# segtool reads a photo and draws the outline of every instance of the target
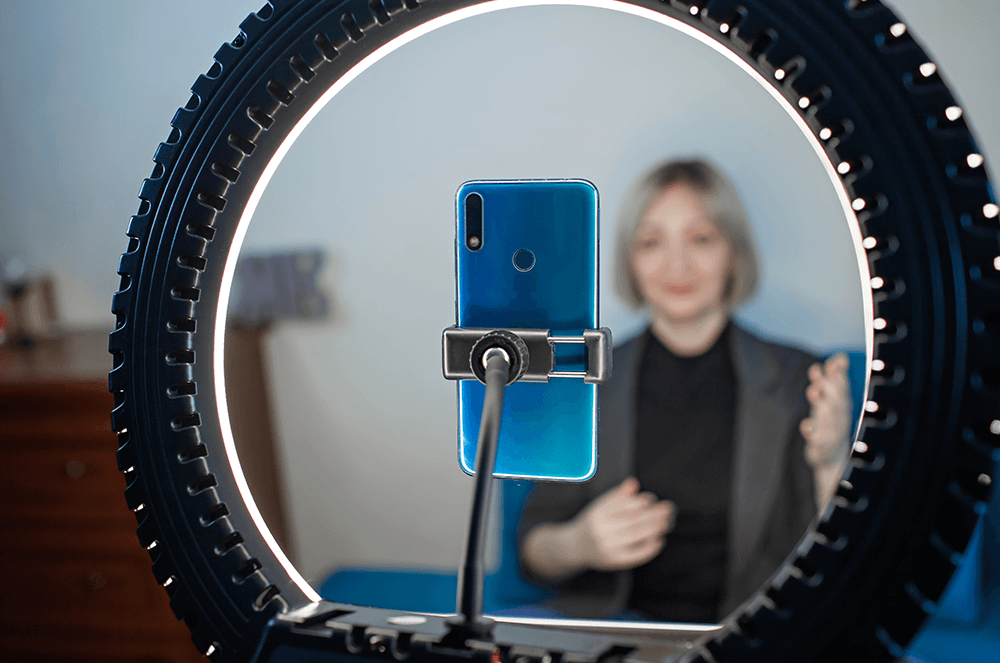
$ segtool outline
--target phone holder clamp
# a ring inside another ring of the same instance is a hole
[[[584,330],[582,336],[552,336],[550,330],[526,329],[459,328],[454,326],[444,329],[442,342],[444,378],[452,380],[485,380],[483,357],[490,348],[501,348],[510,356],[509,384],[518,380],[528,382],[547,382],[552,378],[581,378],[588,384],[603,384],[611,376],[611,331],[607,328]],[[555,344],[585,344],[587,361],[585,371],[566,371],[556,370]]]

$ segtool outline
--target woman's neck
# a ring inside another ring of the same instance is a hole
[[[728,324],[729,318],[725,311],[717,310],[700,317],[681,321],[668,319],[661,316],[654,315],[651,321],[651,330],[654,336],[659,340],[675,355],[691,357],[703,354],[709,350],[718,339]]]

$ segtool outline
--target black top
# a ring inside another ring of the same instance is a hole
[[[663,621],[717,622],[726,581],[728,512],[730,496],[736,398],[736,383],[729,350],[730,326],[704,355],[683,358],[672,353],[649,331],[640,371],[637,394],[635,471],[641,489],[678,504],[674,529],[668,534],[665,547],[657,557],[634,571],[629,608]]]

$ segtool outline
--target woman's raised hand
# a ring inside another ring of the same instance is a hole
[[[635,568],[653,559],[663,548],[666,534],[673,528],[676,517],[676,505],[670,500],[660,500],[651,492],[639,492],[639,482],[630,476],[620,484],[597,497],[575,517],[572,523],[579,554],[585,566],[595,570],[614,571]]]
[[[850,388],[847,376],[849,360],[845,354],[839,352],[822,363],[813,364],[808,371],[809,383],[806,389],[806,396],[810,406],[810,415],[800,423],[800,430],[805,440],[805,459],[812,469],[839,464],[847,454],[846,440],[850,423],[851,407]]]

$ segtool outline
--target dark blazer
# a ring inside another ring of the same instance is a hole
[[[729,511],[727,576],[720,619],[746,600],[777,570],[806,530],[816,512],[814,478],[803,457],[804,443],[798,424],[809,414],[804,392],[808,382],[807,369],[817,358],[800,350],[764,340],[734,324],[730,336],[730,348],[737,385],[731,500]],[[568,521],[593,499],[634,473],[636,391],[646,335],[642,335],[614,349],[612,377],[600,390],[599,470],[590,481],[579,483],[539,483],[528,498],[518,530],[518,551],[525,533],[537,523]],[[611,616],[626,609],[631,587],[631,572],[585,572],[567,581],[549,605],[570,617],[599,618]],[[539,581],[526,571],[528,579]]]

